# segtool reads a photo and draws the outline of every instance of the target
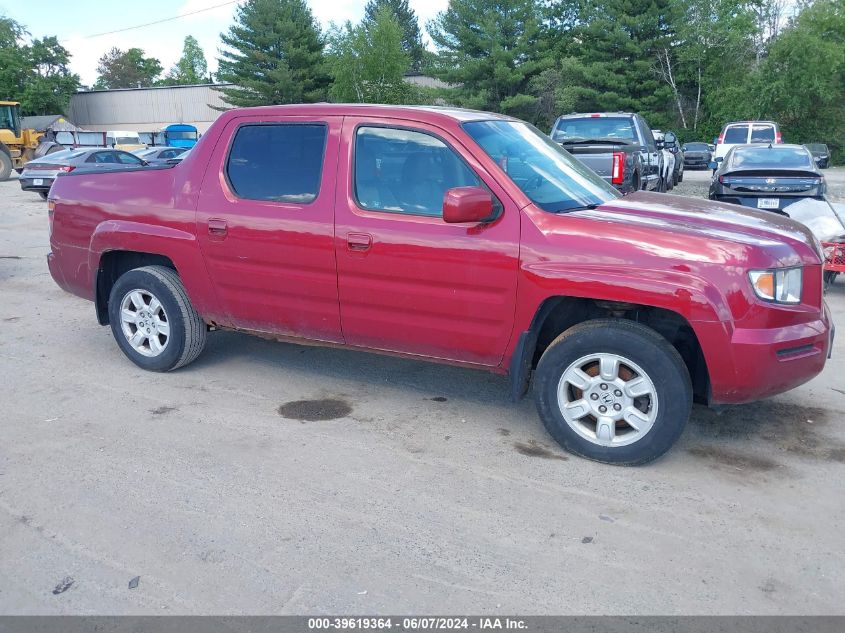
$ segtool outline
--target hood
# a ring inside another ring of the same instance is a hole
[[[766,251],[781,265],[795,265],[799,261],[806,264],[818,264],[822,259],[817,239],[806,226],[789,218],[769,212],[749,210],[739,206],[701,199],[647,192],[637,192],[627,196],[613,200],[594,209],[577,212],[571,215],[614,223],[651,232],[659,242],[670,240],[679,248],[691,242],[713,241],[728,242],[749,247],[758,247]]]

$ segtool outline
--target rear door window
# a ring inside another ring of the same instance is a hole
[[[436,217],[442,216],[442,207],[446,191],[454,187],[480,186],[480,180],[454,151],[442,141],[434,136],[421,132],[398,128],[376,127],[360,127],[356,134],[354,173],[355,193],[358,203],[362,208],[379,211]]]
[[[728,144],[744,144],[748,142],[749,129],[748,125],[736,125],[727,127],[725,131],[723,143]]]
[[[776,139],[775,130],[773,125],[753,125],[751,131],[751,136],[750,143],[774,143]]]
[[[123,164],[134,165],[141,165],[141,159],[134,155],[126,152],[121,152],[116,154],[117,161]]]
[[[241,198],[303,204],[308,204],[317,198],[322,175],[324,153],[327,135],[327,125],[320,123],[274,123],[270,124],[245,124],[238,129],[230,149],[226,164],[226,175],[233,191]]]

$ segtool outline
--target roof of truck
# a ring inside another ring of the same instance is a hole
[[[516,120],[505,115],[488,112],[451,107],[412,105],[348,104],[314,103],[316,104],[295,104],[239,108],[228,111],[233,116],[259,114],[315,115],[326,116],[377,116],[389,118],[403,118],[441,120],[445,118],[461,122],[484,120]]]

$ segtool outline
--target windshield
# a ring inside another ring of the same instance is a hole
[[[808,144],[804,146],[813,152],[823,153],[827,152],[827,146],[823,144]]]
[[[689,143],[683,146],[684,151],[689,151],[693,152],[700,151],[705,151],[703,152],[709,151],[709,146],[705,143]]]
[[[765,167],[788,168],[808,168],[812,167],[811,155],[803,148],[771,147],[742,147],[734,149],[731,164],[731,168],[750,168]]]
[[[532,126],[523,122],[495,120],[463,123],[463,128],[487,154],[491,157],[530,200],[543,210],[555,213],[594,207],[619,197],[619,193],[594,172],[585,167],[559,146]]]
[[[586,140],[600,140],[609,139],[631,143],[636,142],[637,138],[632,119],[628,117],[591,117],[587,118],[566,118],[558,120],[552,132],[552,139],[559,142]]]
[[[193,140],[197,139],[197,131],[169,131],[165,133],[169,139],[176,140]]]

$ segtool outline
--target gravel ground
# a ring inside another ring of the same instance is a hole
[[[275,343],[232,333],[214,333],[202,358],[190,367],[165,375],[142,372],[121,355],[108,329],[97,326],[91,304],[62,292],[47,273],[48,232],[45,203],[13,182],[0,183],[0,383],[3,387],[0,433],[0,614],[233,614],[334,613],[845,614],[845,511],[841,491],[845,453],[845,336],[840,336],[825,372],[805,386],[764,402],[716,412],[698,406],[679,444],[663,460],[639,469],[612,468],[563,454],[542,428],[530,399],[510,404],[504,379],[473,371],[352,352]],[[845,283],[838,283],[827,297],[840,327],[845,310]],[[703,187],[690,173],[683,188]]]

